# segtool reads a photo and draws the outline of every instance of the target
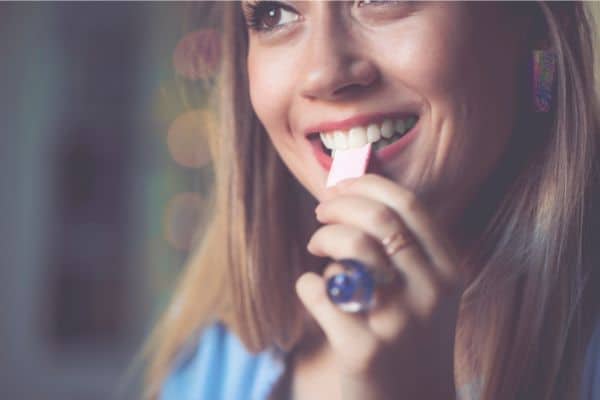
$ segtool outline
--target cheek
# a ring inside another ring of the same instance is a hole
[[[286,127],[286,110],[291,100],[292,94],[292,89],[289,77],[293,71],[290,66],[286,63],[281,62],[281,58],[272,55],[267,52],[254,51],[250,50],[248,61],[248,73],[250,98],[252,106],[258,118],[274,141],[277,141],[276,133],[285,131]]]
[[[468,90],[469,83],[465,69],[469,64],[468,60],[471,54],[465,41],[464,32],[456,32],[453,26],[445,27],[446,19],[437,20],[428,16],[426,24],[417,18],[402,28],[402,32],[398,32],[391,36],[396,39],[388,41],[379,41],[378,53],[383,55],[382,62],[389,74],[423,97],[426,102],[432,103],[440,101],[446,101],[450,95],[457,95]]]
[[[396,92],[410,91],[421,97],[425,105],[427,117],[427,134],[422,137],[418,148],[413,149],[414,161],[408,170],[406,179],[435,199],[448,198],[448,193],[466,193],[472,187],[479,185],[498,159],[512,130],[514,111],[512,107],[516,97],[516,67],[515,58],[510,49],[501,54],[493,49],[481,34],[487,30],[487,26],[475,26],[463,9],[456,6],[454,16],[451,9],[440,9],[439,17],[428,10],[427,15],[415,15],[413,19],[386,36],[393,39],[385,41],[373,41],[382,67],[388,77],[388,86],[395,86]],[[470,33],[474,31],[479,32],[479,36]]]
[[[383,32],[390,40],[373,40],[375,54],[380,54],[380,63],[389,78],[388,84],[400,91],[410,90],[420,96],[428,108],[434,123],[453,125],[469,132],[479,131],[485,124],[492,135],[494,130],[506,130],[506,122],[512,119],[512,108],[516,95],[516,57],[511,45],[499,51],[491,47],[492,38],[499,34],[497,29],[475,19],[468,7],[453,4],[427,8],[422,15],[415,14],[395,31]]]

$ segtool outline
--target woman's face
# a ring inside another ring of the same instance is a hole
[[[414,191],[440,218],[453,218],[466,204],[497,162],[513,129],[516,115],[518,73],[522,67],[520,42],[523,32],[515,25],[515,19],[503,5],[449,2],[438,3],[405,1],[371,2],[366,1],[344,2],[267,2],[243,1],[246,19],[260,29],[249,29],[248,69],[250,97],[254,109],[284,162],[301,183],[319,200],[323,195],[331,159],[325,150],[319,133],[326,133],[335,147],[352,146],[386,133],[394,141],[375,143],[370,168]],[[251,17],[250,5],[258,5],[257,12]]]

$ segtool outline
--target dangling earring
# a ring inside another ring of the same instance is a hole
[[[533,96],[534,108],[536,112],[548,112],[550,109],[552,98],[552,93],[555,76],[556,64],[556,55],[554,51],[550,50],[533,50]]]

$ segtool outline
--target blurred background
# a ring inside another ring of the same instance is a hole
[[[0,399],[95,400],[139,398],[139,370],[127,373],[157,315],[169,297],[176,277],[186,258],[195,229],[203,226],[211,169],[204,132],[215,123],[210,107],[219,59],[219,35],[211,4],[170,2],[0,3],[0,124],[1,128],[0,171],[2,182],[0,204]]]
[[[0,198],[0,399],[58,399],[81,400],[139,398],[139,370],[126,374],[167,297],[186,257],[195,228],[201,224],[212,172],[203,130],[214,122],[208,106],[219,60],[218,35],[206,4],[136,2],[28,3],[0,3],[0,124],[1,128],[0,169],[3,183]],[[194,95],[185,97],[181,87],[192,87]]]

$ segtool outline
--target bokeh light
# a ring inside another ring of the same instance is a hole
[[[214,74],[220,61],[220,37],[218,32],[213,29],[207,28],[194,31],[189,33],[182,38],[177,45],[173,53],[173,66],[178,74],[190,80],[208,79]]]
[[[165,238],[175,249],[187,251],[191,249],[194,237],[198,229],[205,220],[205,215],[206,203],[198,193],[187,192],[177,194],[170,200],[167,206],[165,216]]]
[[[181,166],[193,168],[199,168],[204,166],[211,161],[208,140],[208,136],[210,132],[214,132],[216,125],[214,114],[207,110],[193,110],[180,115],[170,125],[167,136],[167,144],[172,158]]]

